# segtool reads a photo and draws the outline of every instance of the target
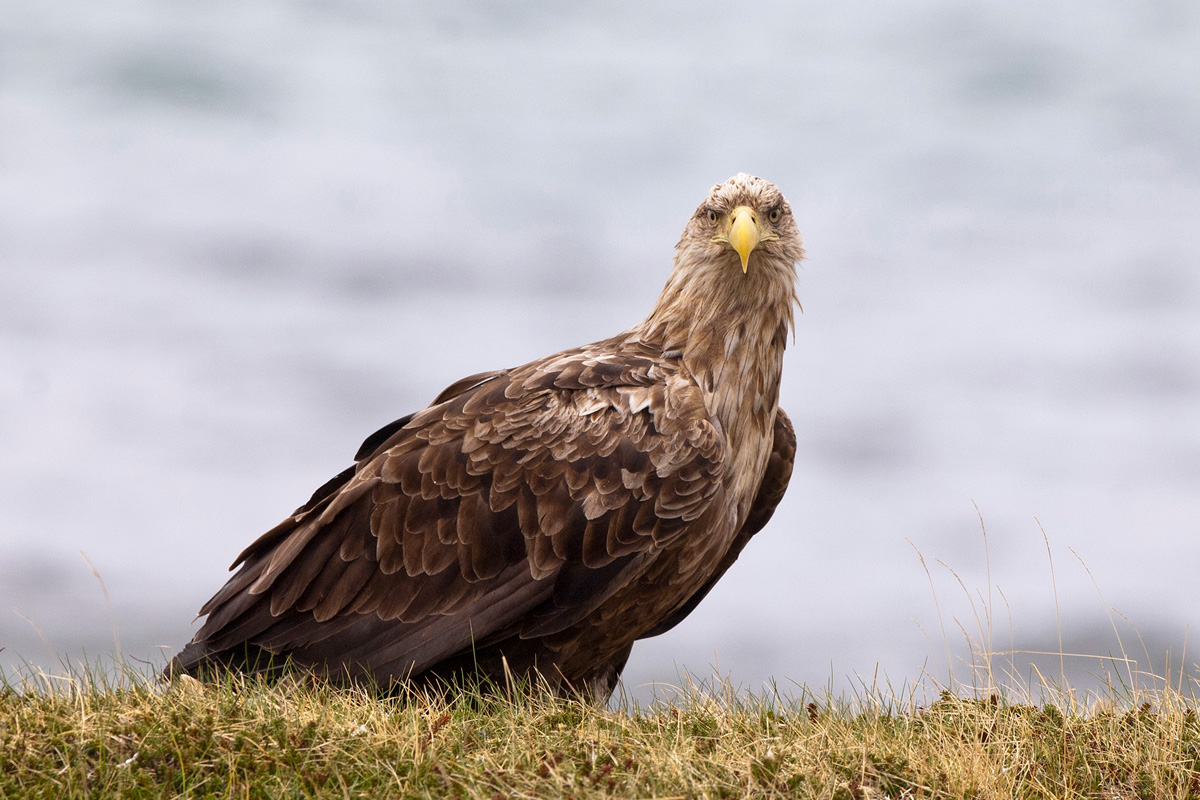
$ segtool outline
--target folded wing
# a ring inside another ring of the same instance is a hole
[[[704,512],[720,488],[725,444],[721,430],[708,417],[698,390],[657,359],[638,353],[591,355],[585,348],[513,370],[474,376],[451,386],[431,407],[387,426],[364,442],[356,464],[319,489],[308,503],[245,550],[234,564],[239,570],[200,611],[209,618],[171,668],[189,672],[212,665],[255,666],[273,655],[351,677],[366,675],[383,682],[415,676],[482,643],[556,635],[578,622],[636,577],[657,554]]]

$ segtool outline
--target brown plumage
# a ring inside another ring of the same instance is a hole
[[[604,699],[613,689],[635,640],[664,633],[690,613],[773,513],[788,484],[796,444],[791,424],[777,405],[782,358],[795,307],[795,265],[803,252],[789,205],[773,184],[741,173],[714,188],[687,224],[666,286],[647,320],[616,336],[506,370],[471,376],[448,387],[429,407],[384,427],[365,441],[351,467],[317,490],[308,502],[237,556],[238,571],[199,612],[208,618],[167,672],[208,675],[225,669],[270,670],[284,662],[341,680],[367,679],[383,685],[476,673],[502,682],[506,674],[535,676],[557,692],[583,692]]]

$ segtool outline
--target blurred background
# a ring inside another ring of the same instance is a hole
[[[744,689],[879,685],[969,675],[964,636],[992,617],[995,649],[1048,650],[1138,657],[1141,668],[1198,663],[1185,649],[1189,624],[1200,623],[1200,4],[1184,0],[1139,3],[926,0],[883,4],[569,3],[215,2],[7,0],[0,21],[0,665],[46,667],[115,652],[159,666],[195,632],[194,612],[221,584],[236,553],[349,463],[361,439],[468,373],[516,364],[620,331],[645,316],[664,282],[681,227],[712,185],[742,170],[774,180],[790,199],[806,241],[797,337],[786,358],[782,401],[800,437],[795,477],[779,513],[695,614],[669,634],[637,645],[625,676],[630,693],[717,671]],[[1101,659],[1068,659],[1075,681],[1102,675]],[[1000,662],[1028,680],[1032,655]],[[1058,656],[1037,663],[1058,676]]]

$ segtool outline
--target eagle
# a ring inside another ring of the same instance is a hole
[[[685,226],[665,288],[645,320],[614,336],[507,369],[472,375],[450,385],[425,409],[397,419],[365,439],[351,466],[320,487],[305,504],[238,554],[228,581],[199,611],[207,619],[164,672],[210,678],[230,671],[273,674],[298,667],[337,682],[379,686],[446,685],[470,675],[503,685],[515,676],[543,685],[554,694],[609,698],[637,640],[664,634],[691,613],[771,517],[789,482],[795,451],[795,431],[778,403],[783,356],[797,306],[796,266],[804,250],[789,203],[771,182],[742,173],[713,187]]]

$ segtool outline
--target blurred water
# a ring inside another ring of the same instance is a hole
[[[0,644],[3,664],[112,652],[114,626],[126,656],[155,660],[190,637],[192,613],[220,584],[231,557],[348,462],[361,438],[468,373],[517,363],[624,329],[647,312],[664,279],[678,231],[710,185],[742,169],[773,179],[791,199],[809,247],[800,282],[805,311],[786,364],[783,400],[801,441],[795,478],[777,517],[700,609],[672,634],[638,645],[626,675],[630,687],[717,667],[750,689],[767,679],[839,687],[946,672],[942,627],[956,645],[991,596],[997,645],[1057,650],[1055,593],[1068,650],[1115,652],[1107,607],[1128,615],[1157,659],[1200,617],[1194,582],[1200,551],[1200,10],[1194,3],[1058,2],[855,4],[803,2],[777,8],[687,2],[636,9],[607,3],[294,3],[8,2],[0,16]],[[93,562],[111,594],[112,614],[80,550]],[[988,561],[973,501],[987,522]],[[1127,647],[1138,637],[1116,616]],[[939,607],[916,551],[930,566]]]

